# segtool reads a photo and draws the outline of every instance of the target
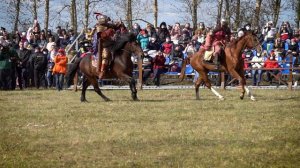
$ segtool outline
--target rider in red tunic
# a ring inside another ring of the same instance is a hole
[[[205,43],[204,48],[206,50],[211,50],[213,46],[214,54],[214,59],[213,61],[218,67],[220,63],[220,58],[222,48],[224,48],[226,44],[226,43],[230,41],[231,31],[227,23],[224,19],[222,19],[221,24],[217,25],[217,27],[207,34]]]

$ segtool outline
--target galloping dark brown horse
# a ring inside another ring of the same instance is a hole
[[[240,99],[244,99],[245,89],[247,93],[251,98],[251,100],[255,100],[255,98],[250,91],[246,85],[246,81],[244,75],[244,61],[242,57],[242,53],[245,48],[250,48],[248,49],[256,48],[261,53],[261,46],[257,38],[253,32],[246,32],[244,36],[240,37],[237,41],[232,42],[226,46],[223,52],[224,57],[221,58],[221,65],[219,70],[224,72],[229,72],[234,78],[238,79],[239,83],[241,86],[241,92]],[[208,64],[204,62],[204,55],[202,50],[191,57],[186,59],[183,64],[181,73],[180,77],[183,81],[186,65],[189,61],[191,65],[200,75],[198,79],[195,83],[196,99],[200,99],[199,94],[199,87],[203,81],[207,87],[217,96],[222,100],[225,98],[216,91],[216,90],[211,87],[211,83],[207,75],[209,71],[215,71],[215,65]]]
[[[143,52],[140,46],[137,42],[135,34],[127,34],[118,38],[118,39],[112,48],[113,53],[113,59],[111,63],[110,70],[103,79],[117,78],[125,81],[129,83],[130,88],[133,101],[134,100],[138,100],[137,95],[136,83],[133,77],[133,63],[131,59],[131,55],[134,54],[138,56],[139,64],[140,69],[142,65],[141,60],[142,55],[143,57]],[[80,68],[80,70],[83,74],[83,80],[81,98],[80,100],[83,102],[87,101],[85,96],[87,87],[92,84],[96,93],[102,97],[106,101],[110,101],[101,91],[99,87],[97,79],[98,73],[96,68],[92,64],[92,55],[90,54],[83,58],[79,58],[79,59],[75,61],[74,65],[68,70],[67,76],[68,80],[72,80],[77,72],[78,68]]]

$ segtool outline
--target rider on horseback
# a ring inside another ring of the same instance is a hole
[[[220,63],[220,58],[222,48],[225,47],[226,42],[228,42],[230,41],[231,31],[229,27],[228,28],[228,24],[224,19],[221,20],[221,24],[218,24],[215,29],[211,30],[213,31],[207,34],[205,43],[204,48],[207,51],[212,49],[213,46],[214,54],[213,53],[214,57],[213,63],[217,65],[217,70]]]
[[[99,67],[99,79],[102,79],[104,76],[107,69],[108,62],[111,57],[112,54],[109,48],[113,46],[114,42],[114,38],[115,32],[119,27],[121,25],[117,23],[118,24],[109,23],[110,20],[111,22],[110,18],[105,15],[99,14],[98,22],[96,26],[97,31],[98,35],[99,42],[100,42],[98,63]],[[101,65],[100,67],[100,63],[101,61]]]

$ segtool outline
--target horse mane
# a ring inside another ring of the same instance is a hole
[[[237,43],[243,39],[248,35],[252,33],[250,32],[245,32],[244,35],[235,40],[234,40],[228,44],[228,47],[232,47],[237,45]]]
[[[112,49],[111,49],[114,53],[119,51],[124,48],[125,44],[128,42],[132,42],[136,41],[136,37],[133,33],[130,33],[122,35],[116,39],[116,41],[112,47]]]

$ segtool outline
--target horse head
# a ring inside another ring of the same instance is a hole
[[[262,51],[262,47],[257,36],[256,37],[256,33],[252,31],[248,31],[244,36],[245,41],[246,39],[245,46],[245,47],[249,49],[253,49],[255,48],[257,52],[257,53],[261,53]]]
[[[136,39],[136,36],[133,34],[129,34],[129,40],[125,45],[124,50],[126,50],[131,53],[139,57],[140,58],[142,57],[144,53],[141,47]]]
[[[131,54],[133,54],[140,57],[143,56],[143,52],[141,48],[136,39],[136,36],[134,34],[130,33],[131,34],[125,34],[118,38],[117,41],[112,48],[113,53],[124,52],[128,53],[131,57]]]

